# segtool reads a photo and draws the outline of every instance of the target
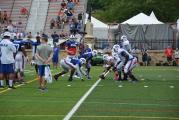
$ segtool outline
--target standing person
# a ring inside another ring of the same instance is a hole
[[[56,42],[57,44],[59,40],[59,36],[55,31],[51,36],[53,40],[53,46]]]
[[[28,59],[27,54],[25,50],[25,46],[22,44],[26,44],[22,41],[14,41],[13,43],[18,46],[17,51],[17,53],[15,55],[15,72],[17,79],[18,80],[15,82],[19,82],[21,84],[25,82],[24,79],[24,72],[26,61],[28,61]]]
[[[179,49],[177,48],[176,47],[175,54],[175,60],[178,67],[179,64]]]
[[[144,66],[148,66],[148,55],[147,50],[143,50],[142,53],[142,59]]]
[[[55,45],[53,49],[53,58],[52,56],[53,67],[57,68],[59,59],[59,58],[60,44],[59,43],[55,44]]]
[[[168,65],[171,65],[172,64],[173,56],[173,50],[169,45],[165,50],[165,55],[167,58]]]
[[[7,75],[9,79],[9,88],[15,89],[14,85],[13,87],[14,73],[14,64],[15,60],[14,59],[14,55],[12,54],[16,53],[16,48],[12,42],[10,41],[11,33],[7,32],[4,33],[4,37],[3,39],[0,43],[1,55],[1,64],[0,75],[1,87],[4,87],[4,83],[3,79],[4,80]]]
[[[42,91],[46,90],[46,86],[47,80],[44,79],[45,75],[45,68],[48,67],[52,58],[52,50],[51,46],[47,44],[48,40],[48,38],[46,37],[42,37],[41,40],[41,46],[40,44],[37,48],[37,52],[36,55],[38,67],[39,81],[39,89],[44,90]]]
[[[40,39],[41,37],[40,36],[36,36],[36,42],[32,42],[32,58],[31,65],[34,65],[35,67],[36,74],[38,74],[38,68],[37,61],[35,55],[37,51],[37,45],[38,47],[41,43],[40,44]]]

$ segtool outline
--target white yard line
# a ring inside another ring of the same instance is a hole
[[[80,106],[90,94],[96,87],[100,82],[101,80],[101,78],[97,80],[93,85],[81,98],[71,110],[64,118],[63,120],[70,120],[70,119],[78,109]],[[105,77],[109,72],[109,71],[104,75]]]
[[[85,118],[83,119],[88,118],[94,118],[92,119],[98,118],[102,119],[105,118],[109,118],[107,119],[114,118],[118,118],[119,120],[119,118],[123,119],[121,118],[126,119],[126,118],[129,119],[157,119],[172,120],[179,120],[179,118],[177,117],[169,117],[155,116],[119,116],[121,115],[117,116],[99,116],[95,115],[97,116],[93,115],[89,116],[81,115],[83,116],[78,115],[73,117],[76,118]],[[22,117],[20,118],[25,117],[35,117],[33,118],[42,117],[53,117],[51,118],[56,117],[62,117],[65,115],[0,115],[0,118],[8,117],[12,118],[17,117]]]

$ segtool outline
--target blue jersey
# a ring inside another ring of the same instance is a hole
[[[70,62],[75,65],[78,65],[80,68],[82,66],[80,60],[77,58],[72,58]]]
[[[66,46],[68,51],[72,51],[74,53],[68,53],[68,55],[76,55],[77,51],[78,42],[77,42],[73,40],[69,40],[67,41],[66,42]]]
[[[84,53],[79,57],[84,58],[87,60],[91,60],[93,56],[92,52],[87,52],[85,53]]]
[[[92,52],[92,49],[90,48],[86,48],[85,50],[84,48],[84,53],[91,52]]]

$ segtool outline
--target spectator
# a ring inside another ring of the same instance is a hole
[[[70,9],[73,10],[75,6],[75,4],[71,1],[73,0],[68,0],[67,5],[67,9],[70,10]]]
[[[53,54],[52,60],[53,64],[53,67],[57,68],[59,59],[59,57],[60,45],[61,44],[57,43],[55,45],[54,43]]]
[[[165,50],[165,55],[167,58],[168,65],[172,65],[173,57],[173,50],[169,45]]]
[[[50,22],[50,29],[53,29],[55,26],[55,20],[52,18]]]
[[[175,54],[175,60],[178,67],[179,64],[179,49],[177,48],[176,47]]]
[[[78,15],[78,19],[79,23],[83,24],[82,23],[82,13],[79,13]]]
[[[1,10],[0,11],[0,23],[4,22],[3,21],[3,18]]]
[[[53,40],[53,46],[56,42],[57,44],[59,40],[59,36],[55,31],[51,36]]]
[[[142,53],[142,58],[143,64],[144,66],[148,66],[148,55],[147,50],[143,50]]]
[[[8,23],[8,16],[7,11],[4,11],[3,18],[3,23]]]
[[[29,13],[26,7],[22,6],[20,9],[20,14],[23,16],[28,17]]]
[[[63,0],[62,0],[61,5],[61,6],[63,9],[66,8],[67,5],[65,1]]]

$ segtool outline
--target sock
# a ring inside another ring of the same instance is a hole
[[[9,86],[12,87],[13,85],[13,80],[9,80]]]
[[[2,80],[0,80],[0,85],[3,86],[4,86],[4,81]]]

